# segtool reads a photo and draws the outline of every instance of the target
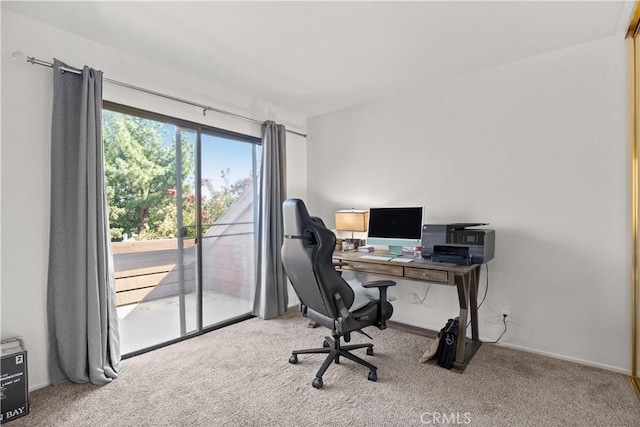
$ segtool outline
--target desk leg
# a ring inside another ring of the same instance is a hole
[[[459,321],[455,363],[464,364],[465,358],[466,330],[467,321],[470,283],[468,275],[464,275],[463,277],[456,277],[456,282],[458,293],[460,310],[459,315]]]
[[[475,342],[479,340],[478,311],[478,291],[479,287],[480,265],[477,268],[473,270],[471,279],[470,288],[470,312],[471,318],[472,338]]]
[[[456,283],[458,291],[460,309],[458,335],[456,346],[456,356],[453,368],[459,372],[463,371],[482,343],[479,338],[478,313],[477,302],[479,283],[480,265],[472,271],[462,276],[456,277]],[[467,315],[470,315],[470,322],[472,329],[472,338],[468,343],[466,337]]]

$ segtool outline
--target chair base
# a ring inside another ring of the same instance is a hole
[[[367,348],[367,355],[373,355],[373,343],[340,346],[340,336],[334,334],[333,338],[326,336],[322,348],[296,350],[292,352],[289,362],[293,364],[298,364],[298,354],[327,354],[326,358],[316,375],[312,384],[314,388],[319,388],[323,387],[322,376],[333,362],[339,365],[341,356],[353,361],[368,368],[369,372],[368,379],[371,381],[377,381],[377,367],[355,355],[349,351],[362,348]]]

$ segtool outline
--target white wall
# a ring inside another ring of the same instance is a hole
[[[52,101],[52,70],[12,59],[11,52],[22,51],[27,55],[50,61],[54,56],[74,66],[88,65],[104,71],[106,77],[235,112],[261,120],[272,119],[304,132],[304,118],[267,104],[250,96],[183,73],[179,68],[167,69],[57,29],[4,10],[2,14],[1,92],[2,96],[1,209],[2,220],[1,287],[1,337],[22,335],[29,351],[29,377],[31,390],[48,384],[47,357],[46,294],[48,251],[51,107]],[[199,109],[105,83],[104,99],[255,136],[260,136],[260,126],[211,112],[204,117]],[[287,144],[289,195],[306,198],[306,144],[305,139],[289,133]]]
[[[480,313],[480,338],[494,341],[502,330],[500,310],[511,310],[512,325],[500,342],[511,345],[628,373],[630,365],[630,219],[628,149],[626,134],[626,60],[623,40],[610,38],[441,82],[428,90],[319,116],[308,120],[308,202],[310,213],[321,216],[332,226],[335,209],[412,205],[425,206],[426,223],[488,221],[496,231],[496,258],[489,263],[489,293]],[[394,320],[437,330],[458,311],[455,289],[434,285],[422,306],[408,303],[411,291],[423,296],[427,285],[402,280],[390,293],[396,296]],[[481,296],[486,278],[483,268]]]
[[[288,133],[288,190],[291,197],[306,198],[311,212],[324,218],[331,227],[335,209],[403,205],[425,205],[426,222],[488,221],[497,231],[496,257],[490,264],[490,290],[486,301],[480,310],[482,339],[494,340],[502,330],[498,320],[500,309],[511,310],[512,324],[502,343],[628,372],[630,359],[628,163],[626,134],[625,55],[622,40],[604,40],[457,78],[414,94],[336,112],[309,120],[310,142]],[[304,119],[244,94],[183,73],[179,66],[169,70],[4,10],[2,14],[1,91],[2,98],[1,195],[1,336],[23,335],[28,346],[31,389],[48,384],[46,330],[46,286],[49,220],[49,153],[52,70],[10,59],[13,51],[48,60],[55,56],[73,65],[88,64],[105,72],[104,76],[261,119],[272,119],[304,132]],[[391,293],[396,296],[394,320],[438,330],[457,309],[455,290],[434,284],[422,306],[408,303],[410,291],[424,296],[425,284],[403,281]],[[104,99],[257,136],[260,127],[211,112],[204,119],[200,110],[105,83]]]

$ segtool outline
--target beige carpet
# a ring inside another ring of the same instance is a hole
[[[480,350],[462,375],[431,365],[416,363],[428,345],[429,339],[392,329],[381,331],[371,327],[366,330],[374,337],[376,355],[368,357],[360,349],[358,353],[378,366],[378,382],[367,381],[367,369],[346,360],[330,367],[324,377],[324,389],[312,389],[311,382],[323,359],[318,355],[301,355],[299,365],[288,364],[291,349],[318,347],[328,330],[306,328],[307,321],[293,310],[286,317],[269,321],[253,319],[124,361],[120,377],[111,384],[103,387],[69,384],[37,390],[31,394],[31,414],[7,424],[12,427],[26,426],[376,426],[448,425],[497,426],[640,426],[640,405],[626,377],[619,374],[486,344]],[[365,337],[355,336],[351,343],[366,341]]]

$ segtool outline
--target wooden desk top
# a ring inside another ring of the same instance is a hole
[[[456,265],[441,263],[433,263],[429,260],[422,258],[415,258],[410,262],[399,262],[391,260],[388,261],[360,258],[365,255],[382,256],[392,256],[385,252],[374,252],[370,253],[358,252],[345,252],[335,251],[333,255],[333,259],[338,259],[346,261],[353,261],[378,264],[400,266],[423,269],[447,271],[462,275],[469,273],[479,266],[476,263],[468,266],[462,265]]]
[[[368,274],[397,277],[410,280],[456,286],[456,277],[460,278],[468,275],[480,266],[476,264],[467,266],[436,263],[420,258],[414,258],[412,262],[401,262],[390,260],[379,260],[362,258],[363,255],[386,256],[390,255],[385,252],[364,253],[360,252],[340,252],[336,251],[333,255],[333,259],[348,263],[348,265],[339,267],[337,270],[357,272]]]

